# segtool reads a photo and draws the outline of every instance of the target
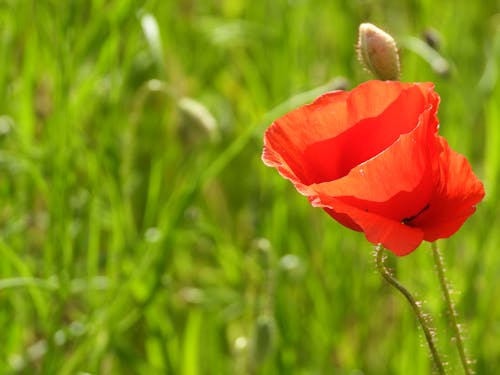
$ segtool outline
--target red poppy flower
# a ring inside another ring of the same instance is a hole
[[[338,222],[351,229],[364,232],[369,242],[376,244],[380,243],[397,255],[405,255],[415,250],[423,240],[431,241],[452,236],[475,210],[475,206],[484,196],[483,186],[473,173],[468,161],[461,155],[450,149],[445,139],[437,134],[439,125],[436,115],[439,99],[432,83],[405,83],[390,81],[368,81],[349,92],[337,91],[324,94],[312,103],[297,109],[276,120],[265,132],[263,159],[265,164],[276,168],[282,176],[292,181],[298,191],[307,197],[313,206],[321,207]]]

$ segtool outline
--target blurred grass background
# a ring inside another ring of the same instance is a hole
[[[297,193],[292,185],[260,162],[263,129],[276,117],[334,87],[352,87],[370,78],[357,64],[354,46],[359,23],[369,21],[392,33],[400,44],[404,81],[434,81],[441,96],[441,130],[453,148],[467,156],[486,185],[487,197],[476,213],[451,240],[441,241],[461,320],[465,323],[468,351],[475,360],[477,374],[497,374],[500,367],[499,231],[500,133],[500,4],[496,1],[402,1],[228,0],[208,1],[185,0],[149,1],[115,0],[69,1],[1,0],[0,9],[0,374],[346,374],[431,374],[430,356],[414,317],[400,295],[385,285],[375,270],[371,247],[362,235],[343,228]],[[405,258],[389,258],[396,275],[425,302],[423,307],[433,315],[441,352],[446,354],[450,374],[461,373],[427,243]]]

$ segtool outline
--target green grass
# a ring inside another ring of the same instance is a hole
[[[467,347],[479,375],[495,374],[500,366],[500,303],[496,289],[500,279],[500,201],[497,197],[500,189],[500,5],[495,0],[443,2],[436,6],[435,1],[177,0],[136,2],[129,0],[58,1],[0,0],[0,272],[0,374],[308,374],[431,374],[431,359],[415,319],[402,297],[387,286],[375,271],[371,245],[360,235],[340,226],[295,191],[291,184],[260,162],[263,130],[274,118],[328,90],[334,77],[346,77],[352,87],[370,78],[357,63],[354,47],[359,22],[370,21],[388,30],[400,41],[404,81],[434,81],[441,96],[441,131],[453,148],[467,156],[484,182],[488,194],[476,213],[452,239],[440,242],[448,267],[448,275],[457,292],[454,296],[467,339]],[[461,373],[428,243],[407,257],[389,260],[398,277],[425,302],[424,309],[433,315],[441,352],[446,353],[451,375]],[[448,75],[437,74],[410,41],[432,27],[441,37],[440,53],[450,66]]]

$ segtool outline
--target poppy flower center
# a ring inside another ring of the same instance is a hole
[[[402,221],[403,224],[412,226],[411,225],[411,222],[421,215],[424,212],[429,209],[430,205],[429,202],[425,207],[421,209],[418,213],[412,216],[404,218]]]

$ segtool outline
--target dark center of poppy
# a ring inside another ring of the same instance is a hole
[[[420,215],[428,209],[429,209],[430,205],[429,202],[426,206],[421,209],[418,213],[414,215],[409,217],[403,218],[401,222],[406,225],[410,225],[413,220],[414,220]]]

